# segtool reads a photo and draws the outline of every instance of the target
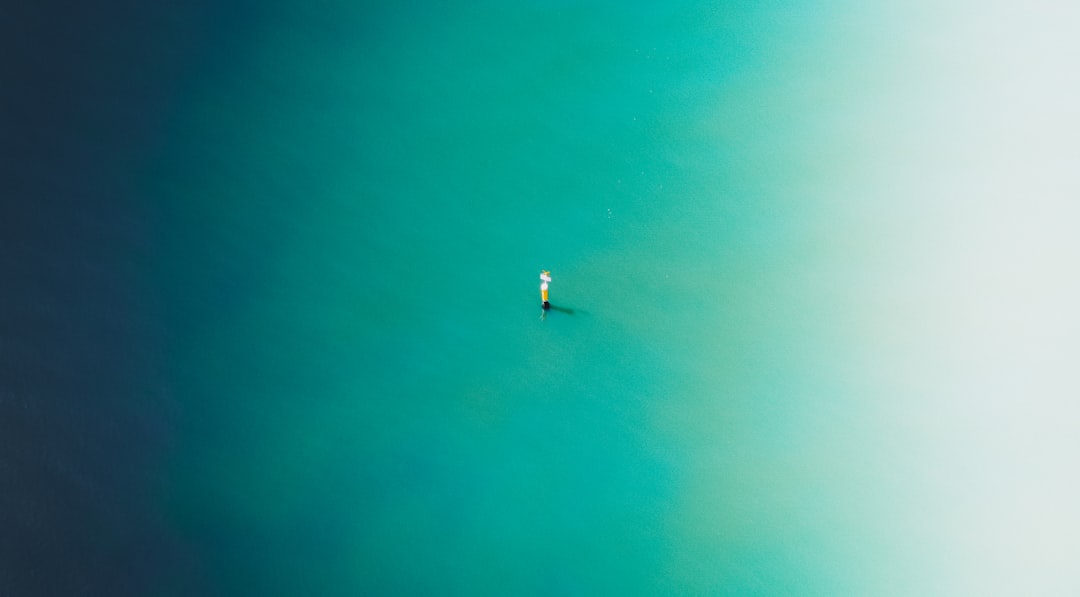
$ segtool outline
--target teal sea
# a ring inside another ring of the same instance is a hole
[[[4,524],[19,531],[0,554],[0,596],[51,587],[69,594],[250,595],[804,595],[1067,594],[1080,588],[1068,570],[1080,548],[1075,461],[1077,335],[1074,228],[1078,119],[1070,107],[1080,83],[1068,66],[1070,8],[1047,6],[1046,19],[997,7],[923,3],[907,9],[836,1],[500,4],[322,2],[116,10],[90,24],[130,22],[126,43],[88,29],[96,54],[48,76],[98,92],[65,101],[67,121],[34,135],[42,148],[75,143],[70,153],[30,152],[27,162],[83,165],[97,173],[61,184],[44,165],[22,176],[24,192],[66,197],[38,218],[9,207],[8,227],[68,217],[58,246],[25,233],[6,264],[32,292],[5,324],[5,479],[14,488]],[[49,521],[62,502],[36,499],[46,487],[85,506],[88,527]],[[49,430],[51,399],[68,427],[94,430],[72,446]],[[58,322],[34,349],[32,322],[83,321],[98,322],[72,331]],[[65,362],[86,368],[64,385],[48,385]],[[97,552],[96,568],[61,565],[83,549]],[[550,311],[540,310],[540,271],[551,271]],[[129,437],[77,458],[106,437]]]

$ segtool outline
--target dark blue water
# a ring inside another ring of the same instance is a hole
[[[161,291],[146,282],[162,259],[161,224],[154,198],[139,191],[138,177],[181,100],[184,86],[212,60],[207,48],[215,46],[238,12],[190,3],[150,6],[136,2],[89,6],[25,3],[7,8],[0,35],[0,78],[5,82],[0,107],[2,201],[0,215],[0,411],[0,595],[62,595],[151,594],[166,589],[178,595],[208,592],[191,549],[163,518],[161,464],[173,446],[175,401],[162,384],[166,334]]]

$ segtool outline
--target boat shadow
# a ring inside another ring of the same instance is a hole
[[[541,317],[545,317],[549,312],[556,312],[572,316],[578,314],[588,315],[589,312],[581,309],[577,309],[551,304],[549,303],[548,309],[542,310]]]

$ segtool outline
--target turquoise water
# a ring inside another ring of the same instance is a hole
[[[1078,384],[1080,221],[1077,7],[1045,0],[1019,6],[958,0],[896,4],[806,0],[760,3],[474,5],[198,2],[21,4],[0,22],[0,134],[6,150],[0,166],[0,595],[652,595],[1075,595],[1080,554]],[[538,273],[551,270],[551,311],[541,318]]]
[[[234,35],[222,35],[176,106],[158,146],[144,158],[141,186],[158,198],[163,260],[146,266],[168,335],[163,393],[178,421],[159,487],[168,522],[193,553],[188,586],[222,594],[910,594],[965,585],[972,577],[941,572],[966,545],[945,521],[964,506],[938,457],[994,445],[975,433],[961,449],[946,442],[962,427],[940,422],[932,396],[968,395],[975,377],[937,378],[954,364],[921,350],[986,330],[940,327],[953,313],[935,293],[952,269],[925,270],[953,251],[949,230],[964,217],[942,211],[924,191],[945,188],[901,173],[924,167],[948,128],[948,101],[925,90],[956,90],[910,64],[931,64],[935,46],[912,31],[921,16],[810,2],[768,3],[579,4],[368,7],[327,2],[302,6],[274,4],[245,16]],[[550,269],[552,311],[540,318],[538,273]],[[911,35],[897,48],[881,41],[898,27]]]
[[[839,562],[857,555],[858,512],[828,496],[851,481],[847,468],[830,464],[819,434],[837,431],[857,443],[860,436],[820,415],[848,408],[815,369],[825,326],[808,315],[801,276],[815,247],[804,222],[814,208],[792,190],[818,168],[807,149],[806,61],[824,51],[823,15],[810,5],[724,8],[695,3],[629,10],[624,5],[444,8],[373,12],[344,5],[268,10],[263,22],[191,95],[151,183],[178,206],[164,225],[175,234],[168,286],[187,326],[172,356],[176,399],[190,400],[167,491],[175,513],[204,551],[206,571],[226,591],[502,594],[707,592],[736,593],[838,593],[858,589],[863,574]],[[557,309],[540,318],[537,276],[542,268],[552,270],[551,299]]]

